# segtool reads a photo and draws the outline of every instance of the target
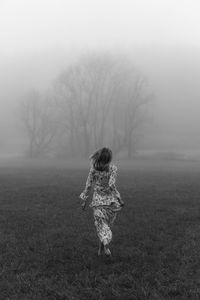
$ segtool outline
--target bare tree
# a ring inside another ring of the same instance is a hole
[[[37,90],[30,90],[23,98],[20,108],[21,119],[24,125],[25,130],[29,140],[29,149],[28,153],[30,157],[34,157],[39,156],[46,154],[50,151],[52,142],[56,134],[57,128],[57,121],[53,116],[51,107],[50,102],[48,98],[42,99],[41,96]]]
[[[104,142],[106,128],[106,124],[113,99],[114,82],[112,83],[113,72],[114,68],[114,60],[110,57],[93,55],[95,56],[85,57],[78,63],[72,66],[65,72],[60,75],[56,83],[56,101],[60,109],[66,114],[62,117],[67,125],[67,129],[72,137],[72,131],[75,131],[76,140],[79,140],[79,150],[82,149],[84,156],[88,156],[89,152],[93,149],[101,146]]]
[[[113,108],[113,147],[116,153],[125,148],[127,149],[127,155],[130,159],[135,152],[136,148],[136,138],[138,135],[138,131],[147,119],[147,112],[149,105],[152,101],[153,97],[153,93],[149,89],[146,78],[130,64],[123,61],[123,65],[120,68],[120,72],[118,78],[118,98],[116,98]]]
[[[116,154],[125,148],[130,159],[135,151],[136,138],[138,130],[142,125],[146,119],[146,109],[150,102],[150,95],[146,79],[134,66],[130,60],[112,56],[105,54],[99,54],[82,57],[78,63],[72,65],[56,79],[54,90],[54,98],[59,114],[59,120],[63,125],[63,136],[66,140],[67,152],[78,156],[78,152],[83,156],[87,157],[90,152],[106,144],[112,147]]]

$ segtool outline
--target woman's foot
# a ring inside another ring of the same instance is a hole
[[[111,256],[111,252],[107,245],[104,246],[104,251],[106,256]]]

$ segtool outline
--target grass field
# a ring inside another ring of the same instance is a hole
[[[145,162],[132,167],[121,166],[118,178],[118,187],[126,204],[125,208],[118,214],[113,231],[114,237],[111,249],[113,253],[112,260],[97,257],[98,243],[93,223],[92,210],[81,211],[78,197],[84,186],[87,173],[86,168],[73,168],[69,166],[34,166],[1,166],[0,171],[0,300],[22,299],[56,299],[60,300],[69,299],[159,299],[200,299],[200,168],[199,163],[170,162],[166,164],[160,163],[150,165]]]

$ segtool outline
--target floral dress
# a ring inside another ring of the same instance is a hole
[[[85,188],[83,192],[80,196],[81,199],[85,201],[88,197],[92,186],[94,186],[94,191],[92,201],[89,206],[93,208],[94,220],[95,225],[97,232],[97,234],[100,240],[104,245],[108,245],[112,239],[112,234],[111,227],[116,217],[118,211],[120,211],[122,207],[121,202],[120,203],[121,198],[120,194],[117,190],[115,185],[117,173],[117,168],[114,164],[109,167],[109,171],[99,171],[95,170],[93,166],[91,168],[87,179]]]

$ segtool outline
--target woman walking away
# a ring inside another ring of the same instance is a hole
[[[112,159],[112,151],[107,148],[102,148],[97,151],[92,155],[90,156],[91,166],[84,191],[81,193],[80,197],[82,200],[82,209],[84,210],[86,206],[86,201],[88,197],[92,187],[94,187],[93,199],[89,206],[93,209],[95,227],[96,227],[98,237],[100,241],[99,246],[98,255],[101,255],[102,251],[108,256],[112,255],[109,248],[109,244],[112,239],[112,233],[111,228],[113,224],[116,217],[118,210],[119,212],[124,204],[121,198],[120,194],[117,190],[115,184],[117,172],[117,167],[110,164]]]

